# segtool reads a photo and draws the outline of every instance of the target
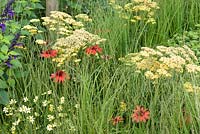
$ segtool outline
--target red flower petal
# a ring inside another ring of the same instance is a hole
[[[42,51],[41,56],[41,57],[46,58],[52,58],[57,56],[57,50],[45,50],[47,51]]]
[[[112,119],[113,125],[119,124],[118,123],[123,121],[123,118],[121,116],[117,116]]]
[[[101,53],[102,52],[102,48],[101,48],[97,45],[96,45],[86,48],[85,52],[87,53],[85,54],[92,55],[96,55],[97,53]]]
[[[132,118],[132,120],[138,123],[139,122],[146,122],[149,118],[150,120],[150,112],[148,110],[141,106],[137,106],[133,111]]]
[[[64,71],[60,70],[55,73],[51,74],[50,78],[53,79],[54,79],[55,82],[62,83],[66,80],[64,79],[70,79],[70,76],[69,78],[68,73],[67,75]]]

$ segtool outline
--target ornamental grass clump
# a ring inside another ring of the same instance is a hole
[[[74,17],[66,13],[58,11],[51,11],[50,16],[44,17],[41,18],[41,20],[37,19],[34,19],[30,20],[30,24],[23,27],[23,31],[24,30],[30,34],[34,39],[36,44],[39,44],[40,49],[45,49],[41,52],[40,57],[43,59],[51,59],[56,65],[59,69],[55,73],[51,74],[51,78],[54,82],[59,83],[64,83],[66,79],[67,80],[70,80],[70,75],[67,74],[67,71],[62,69],[63,68],[66,62],[67,64],[71,61],[76,63],[81,61],[81,58],[79,54],[81,54],[81,50],[83,50],[90,46],[92,46],[100,43],[105,41],[106,40],[99,37],[99,36],[86,31],[84,24],[88,23],[86,22],[91,22],[92,20],[88,15],[84,14],[79,14]]]
[[[143,71],[145,76],[149,79],[154,80],[161,78],[167,78],[172,77],[174,72],[179,74],[184,72],[191,73],[200,73],[200,66],[196,64],[197,62],[197,58],[192,50],[188,47],[184,45],[183,47],[172,47],[158,46],[154,49],[146,47],[142,47],[141,51],[137,53],[131,53],[124,57],[125,58],[120,58],[120,60],[129,66],[134,67],[135,71]]]
[[[156,23],[155,18],[155,13],[159,8],[158,4],[155,2],[150,1],[152,0],[132,0],[131,2],[127,3],[117,4],[121,2],[114,0],[109,0],[110,5],[112,6],[114,10],[116,10],[119,14],[120,17],[131,21],[132,22],[143,21],[147,23],[155,24]]]
[[[82,22],[92,22],[92,19],[90,18],[89,17],[87,14],[79,14],[74,17]]]

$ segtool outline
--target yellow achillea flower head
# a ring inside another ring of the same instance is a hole
[[[190,82],[185,82],[183,86],[186,91],[190,93],[193,92],[198,92],[199,94],[200,90],[200,87],[192,85],[192,83]]]
[[[172,47],[158,46],[154,49],[146,47],[142,47],[140,52],[136,53],[131,53],[124,57],[119,59],[119,60],[123,62],[127,65],[131,66],[135,68],[135,70],[144,71],[144,74],[148,79],[155,80],[159,78],[167,78],[172,77],[173,73],[183,73],[183,71],[187,72],[188,73],[200,73],[200,66],[196,64],[197,60],[197,58],[192,50],[186,46],[180,47]]]
[[[47,42],[43,40],[39,39],[34,42],[40,45],[47,45]]]
[[[189,82],[185,82],[187,83],[183,83],[185,84],[183,85],[185,90],[188,92],[194,92],[193,85]]]
[[[157,3],[150,0],[133,0],[130,2],[123,5],[117,3],[121,3],[121,1],[109,0],[109,4],[113,7],[113,9],[117,11],[117,12],[121,18],[125,18],[125,19],[129,18],[130,21],[134,23],[138,21],[143,21],[147,23],[153,24],[157,23],[156,22],[154,18],[155,13],[159,8],[158,4]],[[130,16],[128,17],[122,17],[124,16]]]

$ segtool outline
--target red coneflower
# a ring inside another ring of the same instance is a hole
[[[134,121],[138,123],[139,122],[146,122],[149,118],[150,120],[150,114],[149,110],[146,109],[142,106],[137,106],[133,111],[132,117],[132,121]]]
[[[87,53],[85,54],[92,55],[96,55],[97,53],[101,53],[102,52],[102,48],[101,48],[97,45],[96,45],[86,48],[85,52]]]
[[[41,56],[41,57],[48,58],[52,58],[57,56],[58,51],[56,50],[45,50],[47,51],[42,51]]]
[[[51,74],[50,78],[53,79],[55,80],[53,81],[60,83],[64,82],[65,79],[69,79],[68,80],[70,79],[69,75],[64,72],[65,71],[60,70],[55,73]]]
[[[113,125],[119,124],[118,123],[123,121],[123,118],[121,116],[117,116],[113,118],[112,121]]]

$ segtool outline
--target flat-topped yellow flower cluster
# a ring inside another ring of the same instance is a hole
[[[23,27],[22,30],[27,30],[31,35],[35,35],[39,33],[42,33],[44,31],[38,30],[39,29],[35,26],[29,25],[27,25]]]
[[[45,26],[49,31],[54,33],[55,34],[60,37],[67,36],[68,36],[76,29],[80,29],[84,27],[84,23],[86,22],[90,22],[93,20],[86,14],[79,14],[74,17],[76,18],[74,18],[70,15],[66,13],[58,11],[51,11],[50,14],[50,16],[41,18],[43,26]],[[27,25],[23,27],[23,29],[29,31],[33,36],[33,34],[37,34],[39,30],[38,29],[36,26],[28,25]],[[39,19],[38,19],[33,19],[29,21],[34,25],[41,22],[40,21]]]
[[[118,1],[114,0],[109,0],[110,5],[116,10],[117,10],[120,16],[121,17],[125,19],[130,20],[132,22],[136,22],[142,20],[146,22],[147,23],[155,24],[156,22],[154,18],[155,11],[159,9],[159,7],[157,3],[150,0],[132,0],[132,1],[121,6],[122,5],[118,4]]]
[[[66,13],[58,11],[51,11],[49,17],[42,17],[42,20],[45,22],[41,23],[48,28],[48,30],[56,32],[59,35],[65,35],[67,36],[71,34],[73,30],[82,28],[84,27],[84,23],[82,22],[90,22],[93,20],[89,18],[88,15],[84,14],[80,14],[75,17],[78,19],[83,21],[79,21],[75,19],[70,15]]]
[[[124,4],[117,4],[120,2],[116,0],[109,0],[110,5],[117,11],[118,11],[119,15],[123,18],[131,21],[132,22],[136,22],[142,20],[146,22],[147,23],[155,24],[156,22],[154,18],[155,11],[159,9],[159,7],[157,3],[150,0],[132,0],[131,2]]]
[[[154,49],[146,47],[142,47],[140,52],[136,53],[131,53],[124,57],[119,59],[127,65],[135,67],[136,72],[137,71],[144,71],[144,74],[148,79],[155,80],[162,77],[163,78],[171,77],[174,72],[178,73],[182,73],[185,71],[189,73],[200,73],[200,66],[196,64],[197,60],[197,58],[192,50],[188,47],[184,45],[183,47],[172,47],[158,46]]]

